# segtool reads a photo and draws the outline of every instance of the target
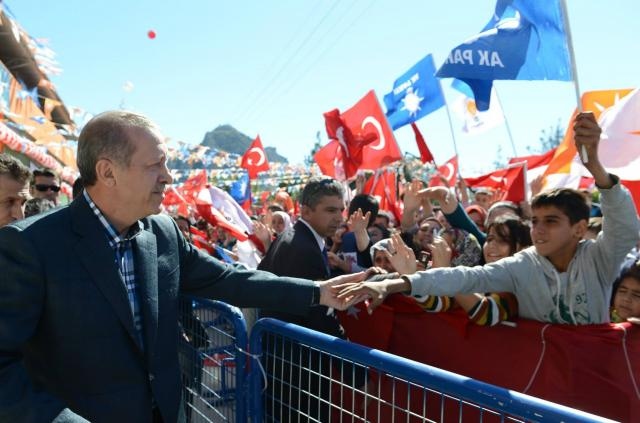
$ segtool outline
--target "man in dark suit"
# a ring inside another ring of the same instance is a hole
[[[272,244],[257,269],[269,271],[277,275],[320,280],[328,279],[330,275],[325,244],[325,238],[332,236],[343,222],[343,212],[345,208],[343,196],[344,192],[340,183],[330,178],[313,177],[307,182],[300,196],[301,216],[292,228],[283,232]],[[296,315],[282,311],[265,310],[261,315],[276,318],[300,325],[335,336],[342,336],[340,325],[333,315],[327,315],[327,306],[315,306],[305,315]]]
[[[307,182],[300,196],[301,216],[293,227],[285,231],[274,241],[258,268],[283,276],[317,279],[329,279],[330,272],[325,244],[325,239],[334,235],[342,223],[345,206],[343,196],[343,189],[339,182],[325,177],[314,177]],[[272,394],[278,401],[267,400],[267,421],[328,421],[330,413],[330,384],[328,378],[317,376],[320,371],[327,375],[331,365],[329,360],[321,357],[316,351],[304,351],[295,343],[284,342],[275,344],[275,355],[278,359],[267,362],[267,366],[278,379],[271,381]],[[344,338],[344,332],[337,318],[326,306],[318,305],[310,308],[308,313],[303,315],[281,311],[263,310],[260,316],[271,317],[293,323],[337,337]],[[297,389],[311,393],[309,395],[303,394],[298,401]],[[292,385],[294,390],[291,395],[287,385]],[[302,375],[297,371],[299,366],[302,370]],[[279,402],[286,404],[281,407]]]
[[[161,133],[149,119],[131,112],[115,111],[96,116],[84,128],[78,140],[78,165],[86,190],[69,205],[37,217],[10,224],[0,231],[0,422],[147,422],[184,422],[184,411],[181,405],[181,384],[177,350],[178,331],[178,296],[180,292],[226,301],[244,307],[281,308],[285,304],[289,311],[302,314],[317,303],[343,308],[350,304],[338,301],[330,285],[344,280],[321,282],[275,276],[266,272],[238,270],[201,253],[186,241],[170,217],[158,214],[166,185],[172,182],[166,163],[166,152]]]

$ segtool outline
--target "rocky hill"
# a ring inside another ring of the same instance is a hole
[[[253,139],[239,131],[230,125],[220,125],[213,130],[206,133],[201,144],[202,145],[236,154],[243,155],[250,145]],[[277,162],[288,163],[287,158],[278,154],[275,148],[266,146],[263,142],[266,155],[269,162]]]

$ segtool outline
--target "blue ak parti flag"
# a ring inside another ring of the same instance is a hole
[[[230,194],[233,199],[240,205],[244,204],[250,197],[251,191],[250,185],[250,181],[248,173],[243,173],[239,178],[239,179],[232,183],[230,190]]]
[[[384,96],[384,102],[387,109],[386,115],[390,124],[394,130],[405,125],[410,124],[445,105],[439,81],[435,76],[435,67],[432,55],[429,54],[400,77],[394,83],[392,91]]]
[[[473,92],[478,110],[483,111],[488,109],[493,80],[555,80],[568,81],[573,80],[569,49],[560,0],[497,0],[494,15],[481,32],[453,49],[444,63],[437,72],[437,77],[452,77],[460,79],[469,85]]]

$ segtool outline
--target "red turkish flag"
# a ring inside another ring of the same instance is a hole
[[[314,154],[314,160],[320,168],[323,174],[331,177],[342,182],[346,179],[343,161],[342,156],[343,158],[342,149],[338,141],[334,139]]]
[[[259,172],[270,170],[269,169],[269,165],[259,134],[244,154],[241,161],[241,167],[247,169],[250,178],[254,180]]]
[[[363,189],[363,192],[376,197],[379,203],[380,210],[385,210],[393,213],[397,223],[401,221],[402,212],[398,203],[397,198],[396,182],[397,174],[388,170],[386,170],[368,179]]]
[[[361,137],[356,138],[341,117],[338,109],[334,109],[324,114],[326,131],[329,138],[334,141],[337,141],[338,145],[337,150],[340,152],[342,164],[336,163],[335,158],[333,161],[334,173],[340,171],[336,167],[341,166],[347,179],[353,177],[356,173],[362,162],[363,156],[363,148],[365,144],[375,141],[375,138],[369,136],[366,140]],[[337,158],[338,151],[335,152]]]
[[[189,227],[192,238],[193,245],[200,249],[207,251],[210,254],[214,254],[215,250],[209,241],[206,233],[192,226]]]
[[[189,207],[195,205],[195,200],[202,189],[206,188],[207,182],[207,175],[205,170],[200,170],[193,174],[179,187],[171,186],[166,191],[162,204],[166,207],[174,205],[178,205],[178,214],[186,217],[189,216]]]
[[[435,160],[426,143],[422,134],[414,121],[411,125],[412,130],[413,129],[417,146],[420,153],[420,158],[422,163],[430,163],[435,164]]]
[[[202,169],[191,175],[178,189],[178,191],[187,202],[191,204],[195,203],[195,200],[198,196],[200,191],[205,188],[208,182],[206,170]]]
[[[636,211],[640,214],[640,181],[635,180],[621,180],[621,182],[630,192],[634,201],[636,207]]]
[[[499,169],[493,172],[474,178],[464,178],[466,183],[470,187],[484,187],[504,191],[501,200],[508,200],[517,203],[523,201],[526,197],[526,162],[521,163],[516,163],[504,169]]]
[[[162,204],[166,207],[174,205],[178,205],[178,214],[185,217],[189,217],[189,203],[178,191],[174,186],[170,186],[165,192],[165,196],[162,202]]]
[[[442,182],[441,178],[447,181],[448,187],[453,187],[457,183],[458,165],[458,160],[457,155],[454,156],[444,164],[438,167],[435,175],[430,179],[429,183],[429,187],[442,186],[446,185]]]
[[[374,91],[371,90],[360,100],[356,104],[341,115],[342,119],[355,137],[365,139],[369,136],[374,136],[376,141],[370,143],[363,147],[363,159],[360,168],[365,169],[378,169],[388,164],[402,159],[402,154],[395,139],[393,132],[381,107]]]
[[[340,171],[335,169],[341,160],[346,179],[354,177],[358,169],[377,169],[395,161],[402,159],[401,153],[390,127],[373,90],[371,90],[351,108],[341,114],[336,108],[324,114],[326,127],[329,138],[336,141],[335,145],[329,144],[319,157],[322,161],[318,161],[318,152],[314,157],[322,169],[323,165],[329,169],[323,172],[330,176],[332,170],[335,179],[340,179]],[[341,154],[337,154],[338,150]]]
[[[538,155],[534,155],[515,157],[509,160],[508,163],[511,164],[526,162],[527,164],[527,170],[529,170],[549,164],[553,158],[556,151],[556,147],[544,153]]]

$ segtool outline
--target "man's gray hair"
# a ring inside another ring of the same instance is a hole
[[[344,199],[344,190],[341,184],[337,181],[328,177],[311,177],[308,181],[303,190],[300,197],[300,204],[314,209],[316,205],[320,202],[323,197],[330,196],[336,196]]]
[[[83,128],[78,139],[77,163],[84,186],[92,186],[97,182],[96,165],[100,159],[108,159],[120,165],[128,166],[136,147],[131,139],[131,130],[137,128],[151,130],[158,130],[157,125],[147,117],[137,113],[126,111],[107,111],[92,118]]]

